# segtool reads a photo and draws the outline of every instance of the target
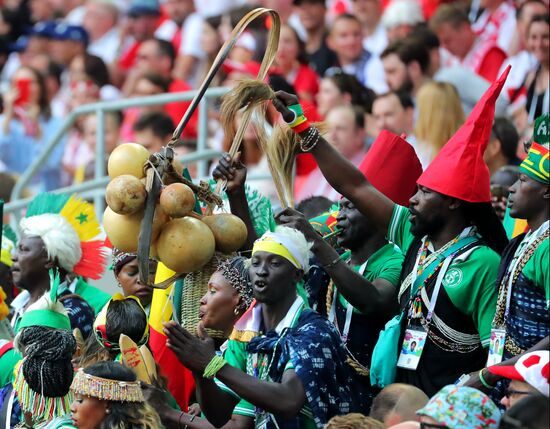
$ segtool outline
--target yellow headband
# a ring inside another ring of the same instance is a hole
[[[297,260],[286,247],[279,243],[275,241],[270,237],[264,237],[264,238],[257,240],[254,244],[252,252],[252,257],[257,251],[262,251],[274,254],[282,257],[289,261],[292,265],[299,269],[303,268],[301,264]]]

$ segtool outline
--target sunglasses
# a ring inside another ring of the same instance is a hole
[[[511,396],[524,395],[528,395],[532,393],[533,392],[526,391],[522,391],[510,389],[506,389],[504,395],[508,398]]]
[[[431,423],[421,422],[420,424],[420,428],[423,429],[449,429],[447,425],[443,425]]]

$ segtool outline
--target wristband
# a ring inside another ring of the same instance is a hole
[[[493,389],[495,386],[490,385],[484,378],[483,373],[483,369],[481,369],[478,374],[478,376],[482,385],[488,389]]]
[[[296,116],[296,117],[305,115],[304,114],[301,104],[300,106],[300,103],[289,106],[288,105],[288,109],[294,112]]]
[[[203,378],[212,379],[217,373],[227,362],[223,357],[217,355],[212,358],[212,359],[208,364],[204,370],[203,374]]]
[[[294,132],[299,134],[306,130],[311,126],[310,122],[306,119],[305,121],[294,127],[291,127],[291,128]]]

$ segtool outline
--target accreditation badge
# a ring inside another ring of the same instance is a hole
[[[426,341],[427,331],[421,327],[408,327],[406,330],[397,364],[397,367],[412,370],[416,370],[418,366]]]
[[[491,366],[499,363],[502,361],[506,336],[506,331],[501,328],[492,328],[491,333],[488,359],[486,366]]]

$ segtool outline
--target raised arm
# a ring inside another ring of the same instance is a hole
[[[252,221],[250,213],[244,185],[246,180],[247,171],[246,167],[240,160],[240,154],[239,152],[232,163],[229,154],[225,154],[220,160],[213,172],[213,177],[217,180],[221,179],[226,181],[226,192],[230,206],[231,213],[243,220],[247,228],[248,233],[247,240],[240,250],[251,250],[254,242],[258,237]]]
[[[357,209],[370,218],[381,230],[386,231],[390,221],[394,204],[391,200],[375,189],[358,169],[321,136],[311,150],[316,160],[318,165],[326,179],[333,188],[353,203]],[[277,91],[273,104],[282,115],[284,120],[289,124],[294,118],[295,114],[287,107],[298,104],[298,98],[283,91]],[[309,128],[300,133],[301,138],[307,139]]]
[[[340,260],[340,256],[313,228],[301,213],[295,210],[287,208],[277,216],[277,222],[291,227],[300,230],[309,242],[313,243],[312,250],[319,262],[336,285],[340,293],[359,311],[365,315],[374,315],[385,317],[395,312],[397,304],[397,289],[388,281],[384,279],[375,279],[372,283],[355,271],[347,264]]]

